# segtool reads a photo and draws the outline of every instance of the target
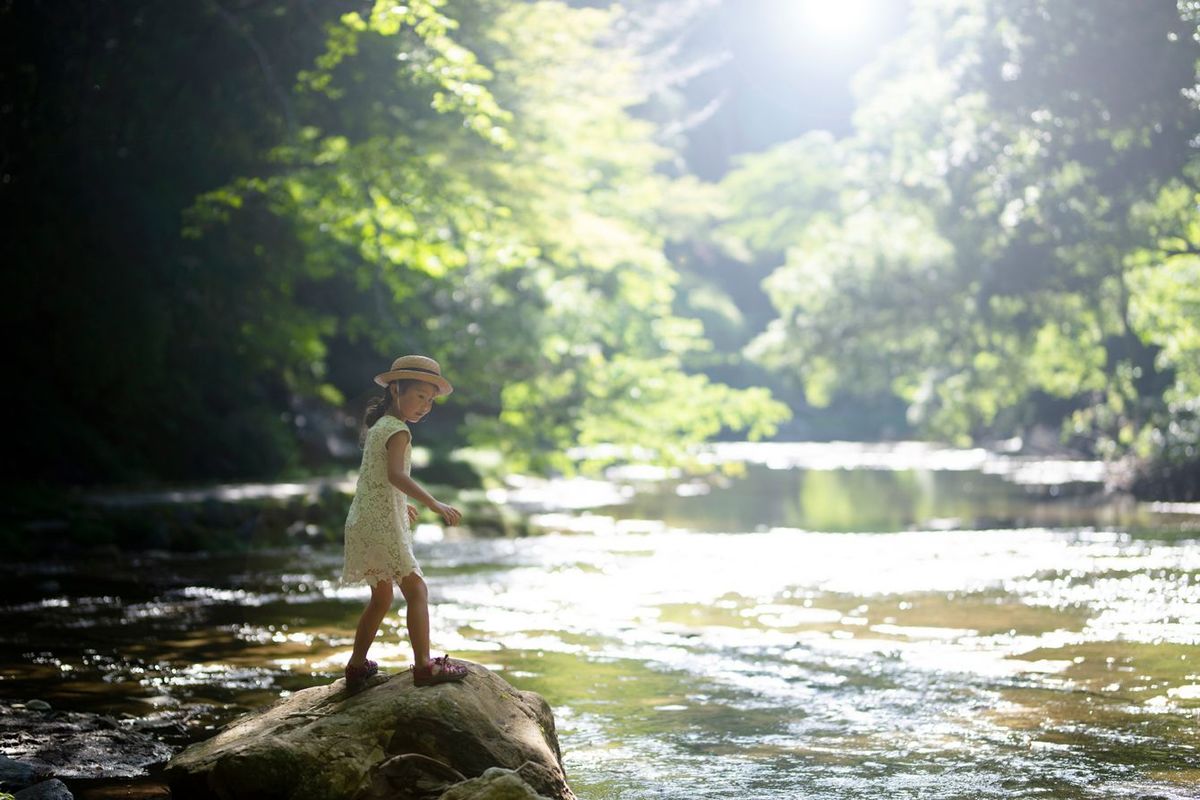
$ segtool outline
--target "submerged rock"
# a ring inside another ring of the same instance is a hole
[[[169,746],[137,731],[129,729],[110,717],[78,712],[36,711],[26,707],[19,708],[0,706],[0,739],[8,756],[27,765],[37,773],[65,779],[131,778],[144,777],[149,767],[165,762],[173,752]]]
[[[470,673],[463,682],[420,688],[413,685],[411,671],[371,678],[360,692],[348,691],[344,680],[298,692],[266,709],[241,718],[208,740],[191,746],[169,762],[166,772],[174,800],[220,797],[226,800],[288,798],[308,800],[375,800],[434,800],[451,787],[497,766],[516,771],[534,792],[552,800],[575,800],[565,778],[551,710],[545,700],[535,693],[519,691],[481,665],[464,662]]]

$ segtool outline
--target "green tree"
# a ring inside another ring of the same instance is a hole
[[[909,403],[911,418],[932,434],[958,440],[1018,430],[1049,411],[1064,418],[1064,434],[1093,444],[1102,455],[1153,454],[1168,430],[1188,429],[1195,445],[1195,318],[1185,283],[1194,268],[1197,63],[1196,17],[1191,4],[1157,3],[939,0],[915,5],[910,30],[859,77],[855,136],[838,143],[816,135],[747,160],[725,183],[738,210],[727,229],[757,249],[787,254],[766,285],[780,314],[753,347],[761,360],[801,375],[812,401],[827,401],[834,392],[895,393]],[[760,173],[770,170],[774,183],[803,187],[791,208],[768,217],[750,210],[769,201]]]
[[[561,3],[423,0],[407,3],[206,2],[150,5],[66,1],[4,5],[1,84],[13,104],[5,114],[4,213],[19,236],[6,241],[6,325],[18,348],[18,432],[13,462],[37,476],[69,482],[271,476],[302,462],[313,410],[359,409],[369,376],[398,352],[431,351],[459,380],[443,418],[465,422],[470,440],[503,448],[516,466],[568,466],[563,449],[603,442],[635,442],[655,458],[681,458],[689,445],[722,429],[767,435],[788,412],[761,391],[732,389],[685,372],[684,355],[707,346],[696,323],[671,314],[676,270],[664,251],[688,224],[669,205],[682,186],[656,171],[670,153],[655,142],[655,129],[628,112],[640,99],[637,56],[613,43],[620,10],[573,9]]]
[[[597,462],[628,456],[673,461],[685,457],[689,446],[728,428],[756,437],[771,433],[787,411],[761,390],[736,390],[683,371],[683,355],[706,345],[697,324],[671,315],[675,270],[663,253],[670,232],[681,224],[662,208],[674,185],[655,168],[669,154],[655,143],[652,125],[632,118],[627,109],[639,102],[636,57],[604,41],[619,11],[569,8],[560,3],[430,3],[428,15],[397,20],[383,2],[367,17],[349,13],[330,29],[328,50],[303,77],[302,141],[277,150],[278,174],[241,179],[206,195],[194,210],[195,235],[253,236],[253,205],[295,229],[302,266],[284,266],[318,287],[319,302],[304,309],[329,321],[329,331],[312,324],[316,365],[321,344],[331,339],[378,358],[404,349],[434,352],[463,380],[452,401],[469,410],[466,422],[472,441],[501,449],[514,467],[571,469],[568,447],[619,443]],[[317,383],[295,388],[323,392],[360,383],[366,370],[327,383],[316,368]],[[414,88],[429,92],[424,105],[410,98]]]

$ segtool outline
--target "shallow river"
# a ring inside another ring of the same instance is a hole
[[[1089,465],[993,459],[975,451],[939,451],[912,445],[831,445],[727,447],[723,455],[751,459],[744,475],[707,482],[652,481],[653,475],[626,474],[609,483],[570,482],[513,486],[503,499],[530,510],[545,535],[519,539],[474,539],[426,525],[418,529],[418,550],[431,590],[435,650],[485,663],[519,687],[541,692],[554,708],[569,779],[581,798],[1195,798],[1200,792],[1200,509],[1098,503]],[[237,556],[136,555],[58,564],[0,566],[0,699],[41,698],[58,708],[133,715],[160,721],[165,739],[179,745],[283,693],[331,680],[343,665],[366,590],[339,587],[340,549],[302,549]],[[388,617],[372,654],[385,669],[404,669],[409,659],[400,608]]]

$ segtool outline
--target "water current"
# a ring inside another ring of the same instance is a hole
[[[491,666],[517,687],[541,692],[554,708],[569,780],[581,798],[1139,798],[1195,798],[1200,790],[1200,509],[1099,500],[1093,465],[900,445],[729,445],[714,457],[749,462],[741,476],[682,481],[643,471],[615,472],[608,481],[517,482],[492,497],[526,510],[543,535],[512,539],[478,538],[426,524],[417,529],[418,550],[430,586],[435,649]],[[146,553],[0,566],[0,698],[9,702],[40,698],[59,708],[138,718],[176,746],[197,739],[241,713],[340,674],[366,589],[339,587],[340,548],[299,547],[231,556]],[[387,618],[372,654],[386,671],[409,665],[401,607]]]

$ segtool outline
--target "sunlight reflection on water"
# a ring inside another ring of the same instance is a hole
[[[814,470],[849,469],[960,471],[974,471],[1005,476],[1014,483],[1048,485],[1072,482],[1101,482],[1104,478],[1104,464],[1100,461],[1013,455],[993,452],[982,448],[950,448],[924,442],[911,441],[883,443],[839,442],[750,442],[720,443],[710,447],[706,460],[711,463],[739,462],[764,464],[771,469],[805,469]]]
[[[614,758],[605,737],[636,742],[639,756],[636,785],[668,797],[732,796],[727,789],[706,795],[684,780],[697,738],[717,744],[740,796],[769,796],[769,786],[807,787],[808,792],[920,789],[924,796],[1018,796],[1023,785],[1001,761],[1022,760],[1060,790],[1075,792],[1119,773],[1085,755],[1097,740],[1113,748],[1111,731],[1088,723],[1090,697],[1121,668],[1105,661],[1100,677],[1080,668],[1097,645],[1119,655],[1142,643],[1161,651],[1175,644],[1181,666],[1153,682],[1108,689],[1117,715],[1133,726],[1165,703],[1197,730],[1192,686],[1200,667],[1188,655],[1200,641],[1200,549],[1194,541],[1167,543],[1133,539],[1123,531],[1029,529],[835,534],[780,528],[758,533],[701,533],[627,524],[622,532],[611,518],[591,516],[591,535],[555,534],[516,542],[442,541],[426,556],[431,567],[460,569],[474,560],[492,569],[445,575],[439,582],[439,624],[456,631],[445,644],[465,653],[486,651],[501,666],[512,651],[622,662],[636,685],[650,671],[674,677],[681,688],[703,689],[705,702],[666,703],[656,695],[634,713],[658,716],[668,706],[676,719],[651,735],[622,734],[623,723],[591,707],[602,732],[587,734],[565,722],[568,764],[599,790],[599,775],[629,786],[629,762]],[[1068,720],[1048,720],[1033,734],[1014,733],[995,709],[1027,705],[1003,698],[1048,690],[1067,697]],[[771,733],[743,731],[737,713],[769,711]],[[877,759],[879,776],[856,767],[853,779],[838,777],[835,761]],[[720,728],[710,722],[714,703],[738,710]],[[1175,743],[1179,765],[1200,766],[1196,750]],[[539,691],[546,672],[522,663],[522,672]],[[769,739],[776,753],[769,769],[757,753]],[[666,772],[683,781],[676,790],[659,785]],[[966,769],[973,777],[946,779]]]

